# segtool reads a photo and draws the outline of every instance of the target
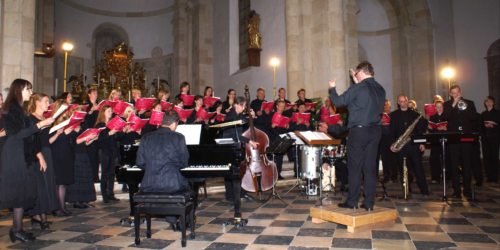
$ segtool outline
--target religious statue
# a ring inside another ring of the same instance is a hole
[[[249,15],[247,28],[248,34],[248,38],[249,48],[260,49],[261,47],[261,36],[259,31],[260,21],[260,17],[255,11],[251,11]]]

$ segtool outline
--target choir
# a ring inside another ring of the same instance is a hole
[[[172,101],[168,90],[159,90],[155,97],[142,97],[140,89],[132,89],[131,103],[123,101],[121,90],[112,90],[107,100],[97,101],[97,89],[87,89],[87,99],[80,105],[74,105],[71,93],[64,92],[49,106],[49,96],[41,93],[32,94],[31,82],[18,78],[12,83],[5,103],[1,94],[0,133],[1,165],[0,180],[0,209],[13,208],[13,226],[10,232],[10,240],[30,241],[34,239],[33,235],[23,231],[21,220],[24,214],[31,216],[33,224],[45,229],[51,227],[46,215],[53,213],[58,216],[67,216],[72,213],[66,209],[66,203],[71,203],[75,208],[86,209],[97,199],[93,182],[99,182],[104,203],[118,201],[114,194],[115,168],[120,165],[120,147],[137,141],[146,134],[158,129],[159,124],[154,121],[165,112],[173,110],[178,113],[181,124],[202,124],[204,133],[213,133],[207,126],[232,120],[241,115],[243,107],[235,108],[240,102],[234,89],[229,89],[224,100],[214,96],[214,88],[207,86],[202,95],[191,95],[189,82],[182,82],[178,93]],[[477,185],[482,183],[481,174],[474,174],[478,167],[472,164],[477,154],[474,149],[481,145],[488,181],[497,183],[500,134],[500,112],[495,107],[494,97],[487,97],[484,102],[485,111],[478,114],[472,101],[462,98],[459,85],[450,89],[451,100],[445,101],[440,97],[435,97],[433,102],[423,107],[425,114],[414,133],[449,131],[481,133],[481,144],[452,144],[447,149],[450,153],[446,162],[453,181],[454,195],[459,197],[462,193],[459,176],[463,178],[463,194],[469,197],[471,193],[471,177],[475,176]],[[297,102],[288,101],[285,88],[280,88],[278,99],[267,102],[264,88],[258,88],[250,105],[255,115],[255,126],[267,134],[271,143],[290,131],[318,130],[327,132],[336,137],[345,132],[350,116],[336,114],[335,107],[328,97],[322,104],[321,99],[307,99],[305,88],[297,91]],[[391,152],[390,146],[418,116],[417,103],[400,94],[397,100],[398,108],[392,112],[390,100],[385,101],[380,121],[382,129],[378,153],[383,163],[383,180],[397,182],[401,173],[402,157],[407,158],[411,175],[415,177],[421,193],[428,196],[429,191],[422,162],[423,145],[409,145],[399,152]],[[439,145],[430,145],[431,183],[441,182],[441,153]],[[282,180],[283,155],[275,155],[274,160]],[[289,161],[296,163],[296,148],[292,147],[287,154]],[[294,165],[295,177],[301,174],[300,166]],[[340,178],[347,188],[347,175],[345,172]],[[23,102],[28,102],[27,108],[23,109]],[[78,112],[84,113],[84,117],[79,117]],[[58,115],[59,109],[66,109]]]

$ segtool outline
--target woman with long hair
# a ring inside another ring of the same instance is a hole
[[[9,232],[10,241],[15,242],[16,240],[25,241],[31,241],[35,239],[33,235],[24,231],[22,221],[24,209],[29,208],[34,206],[36,198],[35,174],[40,169],[35,169],[34,164],[37,160],[34,154],[35,149],[34,144],[32,139],[33,135],[41,129],[52,124],[55,120],[51,118],[46,119],[35,124],[31,123],[27,114],[23,108],[23,102],[28,101],[32,93],[32,84],[28,81],[24,79],[16,79],[11,84],[7,98],[3,106],[3,117],[6,134],[6,140],[1,153],[0,178],[0,209],[7,208],[12,208],[13,212],[13,225]],[[41,168],[47,167],[42,165]]]
[[[56,188],[54,176],[54,170],[51,150],[49,140],[49,128],[45,128],[35,134],[37,150],[41,152],[40,162],[44,161],[47,167],[46,167],[45,171],[36,171],[37,201],[34,207],[26,211],[32,217],[31,221],[32,227],[37,223],[42,230],[48,229],[50,224],[47,220],[47,214],[50,214],[58,208],[58,202],[56,192]],[[44,94],[36,93],[31,96],[28,105],[28,109],[29,117],[32,123],[35,124],[46,119],[43,115],[48,109],[49,105],[49,97]]]
[[[73,98],[71,93],[69,92],[63,92],[58,99],[62,100],[63,102],[64,103],[68,105],[73,103]]]
[[[66,209],[65,205],[66,197],[66,187],[74,183],[75,181],[74,174],[75,164],[75,147],[76,133],[74,133],[72,126],[67,128],[62,128],[57,131],[50,137],[49,141],[51,144],[52,157],[54,166],[55,180],[59,204],[59,209],[55,212],[56,216],[67,216],[72,215],[70,211]],[[59,124],[71,117],[71,112],[66,111],[55,120],[55,125]],[[61,106],[62,100],[57,100],[54,105],[54,110],[57,110]]]
[[[101,191],[104,203],[109,203],[109,201],[119,201],[114,195],[113,187],[114,187],[115,172],[114,169],[115,159],[118,155],[119,152],[117,144],[117,131],[106,128],[106,124],[111,120],[113,114],[112,107],[106,105],[101,108],[95,126],[97,128],[105,128],[105,130],[100,133],[98,139],[99,154],[99,158],[101,166],[101,178],[100,183]]]
[[[87,114],[84,119],[84,128],[91,128],[95,125],[99,111],[98,108],[98,93],[96,88],[89,88],[87,91],[87,100],[83,104],[88,106],[86,110]],[[94,182],[99,182],[99,163],[98,150],[97,143],[93,143],[89,145],[88,144],[87,149],[88,155],[90,160],[91,168],[93,172],[93,176]]]
[[[210,86],[206,86],[204,90],[204,92],[203,97],[213,97],[213,88]]]
[[[115,101],[117,101],[121,99],[122,92],[120,91],[122,90],[114,89],[113,89],[108,97],[108,100]]]
[[[226,99],[223,103],[222,112],[224,114],[230,113],[229,112],[232,108],[235,102],[236,95],[236,91],[233,89],[229,89],[227,93]]]

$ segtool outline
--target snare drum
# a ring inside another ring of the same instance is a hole
[[[333,159],[344,158],[346,155],[346,150],[345,145],[336,145],[332,146],[328,146],[324,148],[323,155],[325,157]]]
[[[320,147],[308,146],[303,146],[301,152],[302,175],[303,178],[308,179],[314,179],[319,178],[319,176],[318,169],[321,163],[321,149]]]

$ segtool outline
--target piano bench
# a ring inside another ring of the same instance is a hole
[[[180,226],[182,233],[182,239],[181,241],[182,247],[186,247],[186,225],[189,224],[191,231],[191,236],[192,240],[195,236],[195,210],[196,204],[195,197],[192,191],[189,191],[182,194],[175,195],[162,193],[150,193],[138,192],[133,199],[136,204],[134,207],[134,218],[135,240],[135,245],[140,245],[140,218],[141,214],[145,214],[147,226],[146,237],[151,239],[151,215],[160,216],[179,216]]]

